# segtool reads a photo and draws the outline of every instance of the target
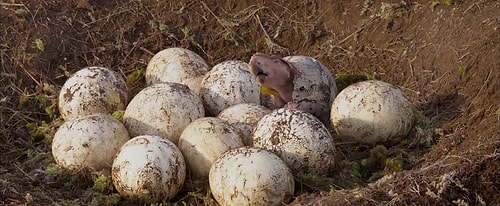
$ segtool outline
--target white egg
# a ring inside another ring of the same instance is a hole
[[[320,119],[324,123],[328,123],[331,104],[337,93],[337,88],[335,80],[328,68],[318,60],[308,56],[288,56],[286,57],[282,58],[301,71],[301,75],[295,79],[294,84],[293,99],[298,105],[298,109],[311,113]]]
[[[181,84],[168,82],[149,86],[138,93],[131,101],[127,107],[123,116],[124,122],[131,136],[148,135],[152,135],[161,136],[169,139],[176,144],[180,135],[186,126],[195,120],[204,116],[204,109],[199,97],[195,95],[193,91],[186,86]]]
[[[101,113],[110,114],[115,111],[124,109],[128,100],[128,90],[125,82],[121,75],[109,69],[101,67],[88,67],[78,71],[68,78],[62,87],[59,94],[58,103],[59,111],[63,119],[68,120],[79,116],[83,116],[95,113]]]
[[[247,146],[253,146],[253,141],[252,136],[253,130],[258,121],[265,115],[270,113],[271,110],[263,106],[252,103],[241,103],[229,107],[220,112],[217,117],[227,121],[238,129],[239,132],[244,144]]]
[[[335,160],[335,147],[333,139],[326,127],[315,117],[311,114],[300,110],[282,108],[273,111],[259,120],[253,134],[253,146],[275,152],[288,166],[294,174],[302,173],[320,175],[325,175],[331,172],[334,166]]]
[[[385,143],[395,143],[408,134],[412,127],[414,119],[413,107],[411,103],[399,88],[391,84],[382,81],[374,80],[369,80],[353,84],[342,90],[332,104],[331,115],[331,121],[336,132],[343,140],[372,144]]]
[[[210,170],[209,179],[210,189],[215,199],[221,206],[232,205],[282,205],[288,202],[293,195],[294,191],[294,178],[290,170],[282,160],[276,155],[268,151],[261,149],[244,147],[230,150],[219,157],[212,166]]]
[[[260,104],[260,87],[255,79],[250,73],[248,64],[245,62],[234,60],[229,60],[216,65],[205,75],[202,81],[200,91],[200,95],[207,112],[215,116],[219,114],[223,110],[228,107],[240,103],[251,103]]]
[[[60,126],[55,134],[52,144],[52,154],[57,164],[65,168],[72,170],[84,170],[98,171],[102,169],[110,169],[114,156],[125,142],[130,139],[129,135],[123,124],[109,115],[97,113],[90,115],[84,116],[72,119],[67,121]]]
[[[140,199],[149,203],[168,201],[174,197],[182,189],[186,176],[186,166],[182,154],[175,144],[169,140],[156,136],[145,135],[135,137],[126,142],[121,148],[114,161],[112,167],[112,172],[111,174],[113,183],[117,191],[123,196],[136,199]]]
[[[199,94],[199,87],[203,76],[210,68],[202,57],[192,51],[182,48],[174,47],[172,48],[168,48],[161,51],[154,55],[148,64],[146,71],[145,78],[148,85],[152,85],[157,83],[172,82],[178,83],[186,85],[197,94]]]
[[[180,137],[178,145],[185,158],[189,170],[194,177],[203,179],[208,178],[210,168],[215,159],[227,150],[244,146],[241,138],[239,135],[238,130],[226,121],[215,117],[203,117],[205,118],[200,118],[194,121],[185,128]]]

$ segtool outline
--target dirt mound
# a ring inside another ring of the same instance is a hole
[[[31,205],[66,204],[77,205],[132,205],[133,201],[120,199],[114,191],[97,192],[91,178],[66,174],[56,168],[49,149],[53,131],[62,121],[58,118],[56,104],[58,90],[71,73],[88,66],[103,66],[121,72],[127,79],[133,95],[144,86],[144,80],[126,76],[138,70],[144,71],[149,60],[157,52],[168,47],[183,47],[198,53],[212,65],[228,60],[236,59],[246,61],[257,51],[284,56],[294,54],[313,56],[323,62],[338,77],[347,74],[382,80],[399,86],[416,106],[417,123],[411,135],[400,144],[389,147],[339,143],[341,162],[332,176],[300,179],[293,205],[500,205],[500,163],[498,151],[500,144],[500,21],[499,17],[500,1],[388,1],[349,1],[267,2],[250,0],[235,2],[205,1],[154,1],[150,0],[106,1],[80,0],[67,1],[38,0],[34,1],[10,1],[0,4],[0,137],[0,203],[10,205],[26,204]],[[215,204],[203,183],[187,181],[186,187],[175,201],[194,205]]]

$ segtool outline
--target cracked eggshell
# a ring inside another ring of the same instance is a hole
[[[215,116],[219,114],[223,110],[228,107],[240,103],[251,103],[260,104],[260,87],[249,71],[249,65],[245,62],[234,60],[229,60],[216,65],[205,75],[202,81],[200,91],[200,95],[207,112]]]
[[[210,69],[205,60],[200,56],[194,52],[183,48],[174,47],[172,48],[168,48],[161,51],[154,55],[148,64],[146,71],[145,78],[148,85],[152,85],[157,83],[172,82],[178,83],[186,85],[197,94],[199,94],[200,83],[203,77]]]
[[[60,126],[55,134],[52,144],[52,154],[57,164],[69,170],[87,170],[96,171],[111,167],[115,155],[123,144],[130,139],[128,132],[121,122],[109,115],[97,113],[91,115],[75,118],[67,121]]]
[[[252,103],[241,103],[229,107],[220,112],[217,117],[227,121],[238,129],[239,132],[245,146],[253,146],[253,141],[252,136],[253,130],[258,121],[265,115],[270,113],[271,110],[261,105],[256,104]]]
[[[282,58],[301,71],[301,75],[294,80],[294,87],[293,98],[296,103],[298,103],[298,108],[303,111],[309,112],[317,117],[324,123],[328,123],[331,104],[337,93],[337,88],[335,80],[330,71],[326,66],[319,61],[309,56],[287,56],[287,57]]]
[[[140,199],[149,203],[167,201],[173,198],[181,189],[184,183],[186,176],[186,166],[182,154],[175,144],[169,140],[156,136],[144,135],[132,138],[122,146],[113,163],[111,175],[113,183],[116,189],[122,196]]]
[[[232,205],[282,205],[290,200],[294,192],[294,178],[290,170],[282,160],[276,155],[271,152],[261,149],[255,148],[244,147],[230,150],[223,154],[215,161],[210,170],[209,179],[210,189],[215,199],[221,206]]]
[[[103,67],[87,67],[78,71],[68,78],[62,87],[59,94],[58,103],[59,112],[64,120],[68,120],[79,116],[83,116],[95,113],[101,113],[110,114],[116,111],[125,109],[128,99],[128,90],[125,81],[118,73]]]
[[[193,91],[184,85],[176,83],[167,82],[153,85],[147,87],[138,93],[131,101],[127,107],[123,116],[124,122],[131,136],[148,135],[155,135],[170,139],[173,143],[177,143],[179,137],[185,127],[196,119],[204,117],[204,109],[199,97],[195,95]]]
[[[300,110],[280,108],[261,118],[255,128],[253,135],[253,146],[275,152],[290,168],[294,174],[305,173],[320,175],[325,175],[332,171],[335,161],[335,147],[333,139],[326,127],[315,117],[311,114]]]
[[[407,136],[412,127],[414,118],[413,107],[411,103],[399,88],[391,84],[382,81],[374,80],[370,80],[353,84],[342,90],[332,104],[331,115],[331,122],[336,132],[343,140],[360,142],[369,144],[388,143],[390,144],[395,143],[403,137]]]
[[[227,150],[244,146],[241,138],[236,128],[235,128],[225,120],[213,117],[204,117],[206,118],[201,118],[194,121],[185,128],[180,137],[178,145],[185,158],[189,170],[193,176],[202,179],[208,178],[210,168],[215,159]]]

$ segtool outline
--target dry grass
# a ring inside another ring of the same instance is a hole
[[[167,47],[185,47],[201,55],[212,65],[231,59],[247,60],[250,55],[257,51],[282,55],[304,54],[318,58],[336,74],[352,74],[383,80],[399,85],[415,104],[420,113],[415,129],[405,141],[388,149],[379,160],[372,159],[379,154],[370,146],[347,142],[337,144],[340,160],[332,176],[297,178],[297,195],[312,193],[298,197],[296,202],[313,204],[320,202],[343,204],[342,200],[369,205],[400,205],[440,203],[462,205],[483,205],[500,202],[499,198],[489,194],[500,188],[493,180],[498,179],[497,167],[499,142],[491,136],[499,135],[500,119],[498,104],[499,96],[492,87],[498,86],[498,54],[484,52],[498,49],[498,19],[493,16],[495,8],[500,8],[500,2],[480,1],[471,3],[459,1],[453,6],[438,5],[432,12],[430,2],[387,4],[372,1],[325,4],[314,2],[300,4],[285,2],[262,3],[226,2],[145,1],[127,0],[116,2],[98,2],[83,0],[64,2],[39,0],[35,3],[27,1],[0,2],[0,59],[1,63],[0,86],[0,202],[4,204],[105,205],[116,205],[116,193],[97,192],[92,189],[94,175],[76,175],[63,172],[51,175],[57,176],[56,184],[49,184],[35,174],[55,168],[50,151],[50,141],[55,130],[61,122],[57,115],[56,103],[58,90],[68,76],[79,69],[88,66],[104,66],[120,72],[124,77],[138,70],[144,70],[150,58],[158,51]],[[184,189],[175,201],[179,204],[204,205],[216,205],[205,183],[188,178]],[[129,83],[132,95],[144,87],[143,78]],[[397,171],[397,165],[385,163],[387,159],[403,161],[403,172]],[[360,167],[363,161],[373,161],[383,165]],[[121,200],[120,205],[140,204],[131,200]],[[460,23],[467,24],[468,28],[461,28]],[[51,176],[44,173],[41,177]]]

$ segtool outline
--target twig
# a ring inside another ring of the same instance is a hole
[[[486,79],[480,89],[476,94],[469,104],[467,108],[468,111],[472,106],[475,101],[479,95],[487,85],[489,82],[491,76],[492,70],[491,68],[490,70],[486,78]]]
[[[260,27],[263,31],[265,36],[266,43],[267,43],[271,50],[270,52],[272,53],[272,52],[275,47],[279,50],[287,52],[289,54],[290,54],[289,49],[282,46],[272,41],[271,37],[269,35],[265,29],[262,23],[261,22],[259,15],[256,15],[254,16],[257,22],[260,26]]]
[[[342,44],[352,37],[358,34],[366,28],[369,24],[362,24],[357,30],[346,37],[337,43],[338,45]],[[378,18],[376,17],[372,17],[368,23],[370,23],[370,24],[374,22]]]
[[[22,169],[19,167],[18,163],[17,163],[15,164],[14,164],[16,168],[33,182],[35,181],[33,178]]]
[[[25,7],[25,5],[23,4],[9,3],[0,2],[0,6],[16,6]]]

